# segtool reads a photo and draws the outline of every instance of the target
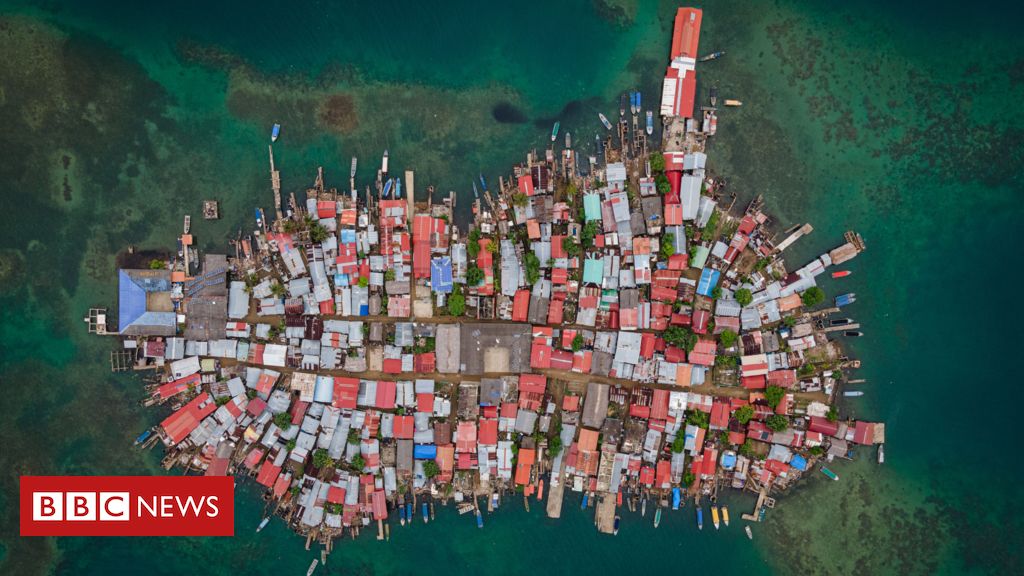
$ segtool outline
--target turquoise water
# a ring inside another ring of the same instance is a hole
[[[163,414],[139,408],[140,381],[108,373],[109,340],[86,338],[80,320],[90,305],[114,303],[114,255],[130,243],[145,249],[169,246],[187,211],[203,247],[221,250],[258,204],[270,205],[265,145],[271,122],[285,126],[275,153],[287,190],[302,190],[323,164],[329,181],[345,186],[350,156],[359,156],[362,181],[370,178],[383,148],[390,148],[392,167],[417,170],[417,185],[464,193],[480,171],[493,181],[530,148],[546,146],[553,118],[588,145],[600,128],[595,112],[613,113],[621,90],[639,85],[651,106],[665,63],[673,4],[576,2],[535,5],[462,2],[361,7],[178,3],[173,10],[116,3],[9,5],[0,10],[0,186],[5,214],[0,233],[0,439],[0,571],[7,573],[301,573],[315,554],[276,521],[256,536],[262,504],[248,487],[239,496],[234,539],[22,539],[17,536],[17,475],[158,473],[159,454],[131,451],[131,440]],[[844,413],[887,421],[887,464],[879,469],[869,456],[836,466],[840,483],[812,477],[768,516],[750,544],[739,529],[697,532],[691,509],[665,516],[660,529],[627,513],[618,538],[601,537],[571,500],[557,522],[509,502],[479,530],[470,518],[439,510],[437,525],[395,526],[389,544],[368,537],[340,543],[328,562],[331,573],[438,573],[481,568],[500,573],[636,570],[711,570],[720,573],[1021,573],[1022,496],[1012,441],[1020,395],[1010,364],[1015,356],[1014,298],[1021,262],[1024,46],[1015,33],[1021,9],[988,4],[930,3],[928,7],[861,2],[714,2],[705,7],[702,51],[728,50],[726,57],[698,69],[701,93],[713,84],[745,105],[720,114],[719,134],[710,147],[711,164],[743,198],[763,192],[780,227],[810,220],[817,230],[787,255],[793,267],[837,244],[846,228],[861,231],[869,247],[827,291],[857,291],[859,301],[850,311],[867,333],[850,351],[864,361],[865,397],[844,405]],[[199,219],[200,201],[219,198],[223,220],[210,224]],[[737,518],[752,502],[738,495],[730,509]]]

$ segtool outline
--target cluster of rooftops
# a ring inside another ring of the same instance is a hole
[[[192,257],[191,235],[182,235],[179,256],[160,269],[120,271],[120,332],[144,364],[160,368],[162,377],[150,387],[150,402],[173,407],[155,430],[169,453],[165,461],[210,475],[250,475],[279,502],[278,512],[302,532],[332,533],[383,520],[417,494],[462,499],[512,490],[541,495],[544,484],[594,494],[681,489],[693,497],[716,495],[719,485],[764,492],[787,487],[820,458],[848,457],[850,445],[884,442],[884,425],[840,420],[834,401],[846,369],[856,367],[826,335],[816,277],[864,249],[858,236],[791,273],[780,254],[810,226],[777,244],[757,201],[737,216],[718,206],[720,183],[706,171],[705,132],[690,121],[681,142],[648,156],[609,155],[586,175],[549,154],[532,154],[492,191],[481,177],[484,198],[475,198],[467,234],[455,224],[455,194],[437,203],[413,201],[413,173],[405,172],[405,198],[392,191],[384,164],[375,191],[362,198],[325,188],[321,179],[272,223],[262,219],[252,235],[235,243],[235,255]]]

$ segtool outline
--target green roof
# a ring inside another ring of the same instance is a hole
[[[587,259],[584,264],[583,281],[584,283],[601,284],[603,279],[603,264],[601,260],[597,259]]]
[[[704,246],[698,246],[696,250],[695,258],[690,262],[690,266],[694,268],[704,268],[710,254],[710,249]]]
[[[586,194],[583,198],[585,217],[586,221],[601,220],[601,215],[600,198],[598,194]]]

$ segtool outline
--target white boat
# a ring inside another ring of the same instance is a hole
[[[878,449],[877,456],[877,460],[878,464],[883,464],[884,462],[884,444],[879,444]]]
[[[649,109],[646,113],[646,133],[649,135],[653,134],[653,112]]]
[[[270,520],[270,516],[263,518],[258,527],[256,530],[257,534],[258,533],[263,529],[264,529],[269,522]]]
[[[864,392],[862,391],[854,390],[850,390],[843,393],[844,397],[858,397],[863,396]]]
[[[319,563],[319,559],[314,559],[311,564],[307,571],[307,572],[306,576],[312,576],[312,575],[316,569]]]
[[[746,525],[744,529],[748,539],[752,540],[752,531],[749,525]]]
[[[350,173],[350,179],[354,178],[356,174],[357,168],[357,157],[353,156],[351,160]]]
[[[598,113],[599,117],[602,123],[605,127],[605,128],[609,130],[613,129],[611,124],[607,118],[603,113]]]
[[[387,149],[385,149],[382,159],[382,166],[381,171],[384,175],[388,173],[388,169],[389,153]]]

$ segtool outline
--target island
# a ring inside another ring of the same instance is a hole
[[[428,187],[418,203],[414,171],[395,172],[385,150],[375,181],[360,192],[353,157],[346,189],[329,188],[322,167],[308,190],[284,194],[271,143],[269,154],[273,210],[254,209],[255,227],[231,241],[226,254],[199,253],[187,217],[175,252],[125,254],[121,259],[116,327],[98,307],[88,317],[90,331],[121,338],[111,369],[144,371],[146,402],[167,416],[135,441],[139,447],[163,446],[163,466],[193,474],[228,475],[260,487],[267,503],[262,528],[275,516],[329,552],[335,540],[368,530],[387,540],[392,526],[434,519],[436,504],[473,516],[478,526],[510,498],[543,505],[552,519],[561,516],[566,491],[576,492],[601,533],[617,534],[620,513],[646,516],[657,528],[662,516],[691,508],[697,526],[729,527],[728,490],[753,494],[754,508],[741,516],[748,535],[779,496],[815,470],[836,481],[830,462],[850,457],[855,446],[874,447],[883,461],[884,424],[841,418],[839,398],[853,394],[858,361],[847,357],[832,335],[859,336],[858,325],[836,314],[857,299],[852,293],[827,298],[817,279],[849,275],[838,268],[866,248],[860,235],[846,231],[842,244],[795,269],[788,268],[783,252],[813,228],[801,223],[777,237],[759,196],[744,206],[709,169],[705,146],[717,131],[717,91],[696,111],[696,75],[698,53],[701,10],[678,9],[659,110],[661,141],[652,143],[654,111],[644,111],[640,92],[623,94],[619,113],[595,117],[596,147],[586,157],[555,124],[548,149],[534,150],[497,180],[473,182],[471,210],[457,211],[458,196]],[[206,218],[219,218],[216,200],[203,207]]]

